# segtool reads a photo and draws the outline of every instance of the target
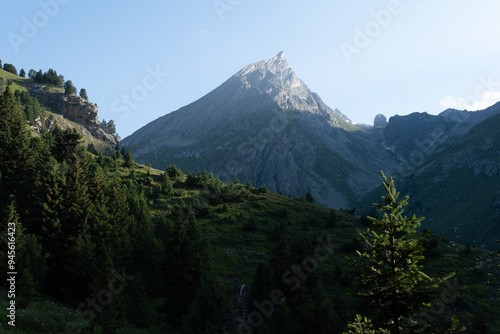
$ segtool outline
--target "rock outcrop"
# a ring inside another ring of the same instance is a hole
[[[34,97],[38,99],[41,104],[49,107],[66,118],[81,125],[86,130],[81,131],[83,135],[87,137],[91,136],[106,143],[112,147],[118,146],[121,138],[109,132],[98,120],[98,107],[86,100],[76,95],[72,95],[68,96],[61,92],[55,91],[46,86],[34,85],[30,90],[30,94]]]
[[[56,111],[70,119],[83,125],[90,126],[99,126],[98,115],[98,107],[84,99],[75,95],[67,96],[63,93],[50,90],[48,87],[40,86],[35,85],[33,89],[30,92],[31,95],[39,100],[43,104],[48,105],[52,108],[56,109]]]
[[[373,126],[376,127],[380,128],[384,128],[386,127],[388,123],[386,118],[383,114],[379,114],[375,117]]]

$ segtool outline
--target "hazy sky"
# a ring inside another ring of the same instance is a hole
[[[86,88],[90,100],[99,105],[99,119],[115,119],[119,134],[124,137],[151,121],[194,101],[214,89],[235,73],[250,63],[271,58],[283,50],[290,65],[298,76],[332,108],[337,108],[357,123],[371,124],[376,114],[382,113],[389,117],[395,114],[405,115],[416,111],[436,114],[449,107],[473,110],[490,105],[500,99],[500,2],[496,0],[441,0],[359,1],[317,0],[310,1],[286,0],[213,0],[145,1],[49,0],[33,1],[3,0],[0,15],[0,59],[5,63],[12,63],[19,69],[55,69],[78,88]]]

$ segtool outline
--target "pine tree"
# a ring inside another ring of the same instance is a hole
[[[34,78],[34,82],[37,83],[42,83],[43,81],[43,73],[41,69],[35,74]]]
[[[310,192],[308,191],[306,194],[305,200],[308,202],[313,203],[314,201],[314,199]]]
[[[88,96],[85,88],[82,88],[80,91],[79,96],[80,94],[80,97],[84,98],[82,99],[88,100]]]
[[[26,74],[25,70],[23,69],[21,69],[19,75],[19,76],[24,78]]]
[[[367,317],[363,318],[361,315],[357,315],[355,321],[352,322],[348,324],[348,331],[343,333],[346,334],[390,334],[390,331],[385,329],[373,329],[373,325],[370,319],[366,318]]]
[[[34,234],[27,234],[22,242],[24,242],[23,249],[19,253],[19,258],[21,275],[25,274],[31,276],[34,282],[33,291],[29,292],[30,295],[35,296],[39,294],[43,289],[45,284],[45,277],[47,269],[45,256],[41,245]],[[28,292],[28,289],[19,289],[22,291]]]
[[[173,186],[169,176],[166,172],[161,175],[161,193],[166,196],[171,196],[173,192]]]
[[[23,187],[27,185],[32,181],[33,173],[33,154],[30,145],[30,134],[26,128],[21,112],[9,87],[6,87],[5,91],[0,97],[0,173],[2,174],[4,190],[8,194],[22,193]],[[18,198],[18,203],[22,208],[26,204]]]
[[[417,229],[424,218],[418,218],[414,215],[410,218],[403,216],[404,208],[408,203],[409,195],[399,201],[399,194],[396,190],[393,179],[388,180],[382,172],[384,188],[387,192],[380,203],[375,205],[376,209],[384,215],[379,219],[368,217],[372,222],[373,231],[368,230],[361,236],[366,246],[367,250],[363,252],[358,251],[359,259],[354,265],[358,274],[358,285],[367,292],[361,294],[368,298],[383,313],[381,317],[384,326],[392,328],[391,332],[395,334],[401,333],[406,318],[419,306],[428,301],[429,290],[436,287],[441,282],[455,274],[452,273],[440,279],[432,279],[422,271],[422,266],[418,263],[423,259],[422,240],[425,233],[417,233]]]
[[[8,260],[14,261],[13,268],[17,268],[17,253],[24,248],[24,242],[25,238],[24,233],[25,229],[21,224],[20,219],[16,205],[15,197],[12,195],[4,202],[8,204],[0,212],[0,223],[4,230],[0,232],[1,243],[0,244],[0,269],[4,273],[8,271],[16,271],[11,268],[7,269]],[[8,255],[12,256],[12,252],[9,254],[8,242],[15,241],[14,257],[8,257]],[[6,280],[3,280],[0,284],[4,285]],[[3,200],[0,205],[4,204]]]
[[[72,82],[73,81],[69,80],[65,82],[64,87],[65,91],[65,95],[69,95],[68,96],[76,93],[76,87],[74,87]]]
[[[169,166],[166,171],[170,178],[174,180],[174,181],[178,178],[182,177],[183,174],[181,170],[179,169],[174,165],[169,165]]]
[[[5,65],[4,63],[3,70],[4,70],[13,74],[17,76],[17,70],[13,64],[6,63]]]
[[[125,167],[129,168],[133,166],[134,164],[135,163],[130,150],[127,150],[126,156],[125,159],[125,164],[124,162]]]
[[[31,231],[40,237],[40,241],[50,253],[54,250],[54,246],[60,241],[61,221],[62,214],[65,212],[63,195],[65,182],[62,166],[58,165],[50,150],[50,145],[47,141],[51,140],[43,141],[39,139],[34,139],[33,143],[35,147],[35,167],[38,172],[33,185],[32,199],[33,199],[28,222]],[[49,133],[46,137],[52,137]]]
[[[77,161],[82,159],[84,153],[84,149],[80,144],[82,139],[82,135],[75,129],[69,128],[65,130],[60,130],[56,132],[56,137],[54,145],[52,150],[55,157],[59,163],[65,162],[71,165],[75,164]]]

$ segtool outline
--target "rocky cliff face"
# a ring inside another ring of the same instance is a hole
[[[50,106],[58,111],[70,119],[83,125],[92,126],[99,126],[98,115],[98,108],[93,104],[76,95],[66,96],[65,93],[52,91],[46,87],[40,86],[35,86],[30,92],[32,96],[37,98],[42,103]]]
[[[120,143],[120,138],[115,135],[109,133],[105,127],[98,121],[98,107],[95,105],[80,97],[75,95],[67,96],[61,92],[54,91],[44,86],[35,85],[30,89],[30,94],[37,99],[44,105],[50,106],[53,109],[58,113],[71,120],[83,126],[81,133],[87,137],[91,136],[95,138],[103,141],[113,148]]]

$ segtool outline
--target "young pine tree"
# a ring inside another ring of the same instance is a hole
[[[388,180],[382,172],[383,180],[383,185],[388,194],[374,207],[383,214],[380,219],[368,217],[372,222],[373,231],[368,230],[361,236],[365,244],[364,252],[358,251],[359,259],[354,265],[358,278],[358,285],[365,291],[362,295],[368,298],[381,313],[380,318],[380,325],[390,328],[391,333],[398,334],[411,325],[407,319],[416,308],[429,301],[428,293],[431,288],[435,288],[441,282],[453,276],[454,272],[440,279],[434,279],[425,274],[422,270],[423,266],[418,262],[423,259],[422,240],[425,233],[418,233],[416,230],[424,218],[418,218],[414,215],[410,218],[403,216],[404,208],[408,203],[409,197],[398,200],[400,195],[396,190],[393,179]]]
[[[129,168],[133,166],[134,164],[135,163],[130,150],[127,150],[125,160],[125,164],[124,162],[125,167]]]
[[[88,100],[88,96],[85,88],[82,88],[80,91],[79,96],[80,94],[80,97],[84,98],[82,99]]]
[[[171,196],[173,193],[173,186],[169,175],[166,172],[161,175],[161,193],[166,196]]]

